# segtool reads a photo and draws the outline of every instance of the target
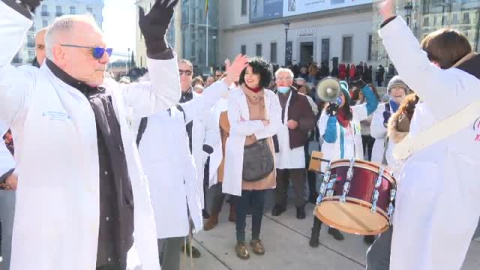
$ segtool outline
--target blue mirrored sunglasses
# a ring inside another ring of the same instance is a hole
[[[90,49],[92,53],[92,56],[96,59],[101,59],[104,55],[106,52],[110,58],[111,54],[112,56],[113,49],[111,48],[93,47],[87,46],[83,46],[68,44],[62,44],[60,45],[64,47],[83,48]]]

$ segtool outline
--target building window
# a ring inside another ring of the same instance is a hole
[[[42,27],[47,27],[48,25],[48,21],[46,20],[42,20]]]
[[[323,38],[321,42],[322,47],[321,48],[321,62],[329,62],[330,56],[329,57],[330,49],[330,39],[328,38]]]
[[[29,50],[28,53],[28,61],[31,62],[32,62],[35,56],[35,52],[33,50]]]
[[[257,56],[261,57],[262,55],[262,44],[256,44],[256,56]]]
[[[443,27],[445,25],[448,24],[448,21],[446,16],[444,14],[442,17],[442,23],[441,21]]]
[[[468,15],[471,15],[467,12],[463,14],[463,23],[466,24],[470,24],[470,16]]]
[[[428,27],[429,25],[429,18],[427,17],[425,17],[423,22],[423,26]]]
[[[93,8],[89,7],[87,7],[87,13],[92,14],[93,14]]]
[[[367,60],[370,61],[372,60],[372,50],[373,40],[373,36],[370,34],[368,37],[368,49]]]
[[[456,14],[453,14],[452,19],[452,24],[458,24],[459,22],[458,18],[458,14],[454,13]]]
[[[433,26],[436,26],[437,24],[437,17],[435,16],[433,16],[434,20],[433,22]]]
[[[74,15],[75,13],[76,15],[76,7],[75,6],[71,6],[70,9],[70,14]]]
[[[351,62],[352,60],[352,41],[353,37],[351,36],[346,36],[348,37],[343,37],[342,50],[342,61],[345,62]]]
[[[246,16],[247,14],[247,0],[242,0],[241,3],[241,14],[242,16]]]
[[[278,43],[275,42],[271,43],[270,50],[270,61],[273,63],[277,63],[277,44]]]
[[[242,55],[246,55],[246,45],[241,45],[241,53]]]
[[[62,8],[62,6],[56,6],[56,16],[58,17],[63,15]]]

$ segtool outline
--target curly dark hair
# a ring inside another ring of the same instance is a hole
[[[404,114],[411,120],[413,116],[416,106],[419,101],[419,97],[414,93],[405,97],[405,98],[401,104],[399,110],[400,112]]]
[[[273,73],[271,64],[267,61],[264,59],[260,57],[255,57],[250,59],[248,65],[251,66],[252,70],[254,74],[260,75],[260,79],[259,86],[263,88],[268,88],[273,77]],[[241,85],[245,83],[245,79],[244,79],[246,71],[246,67],[240,74],[239,83]]]

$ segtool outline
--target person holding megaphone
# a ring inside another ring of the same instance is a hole
[[[351,85],[361,90],[367,101],[361,105],[350,106],[350,97],[348,83],[344,81],[339,81],[333,78],[327,78],[321,81],[317,87],[317,93],[320,98],[328,103],[317,124],[320,134],[324,140],[322,147],[323,156],[325,160],[352,159],[350,158],[360,159],[364,158],[360,126],[360,121],[364,120],[374,112],[378,105],[378,101],[372,89],[358,75],[351,80]],[[319,235],[322,222],[314,215],[314,223],[310,240],[310,247],[318,247],[319,243]],[[343,240],[344,238],[340,231],[330,227],[328,231],[336,240]],[[326,164],[322,162],[322,171],[325,170]]]

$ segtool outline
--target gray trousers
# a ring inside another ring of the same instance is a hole
[[[287,201],[287,194],[290,180],[290,178],[292,182],[295,195],[294,203],[296,207],[303,207],[306,202],[305,192],[306,176],[306,168],[302,168],[298,169],[277,169],[277,174],[276,181],[277,185],[275,191],[275,204],[281,206],[286,207]]]
[[[0,270],[8,270],[10,267],[11,250],[12,240],[13,225],[15,208],[15,191],[5,191],[1,190],[0,193],[0,217],[2,238],[2,244],[1,248],[2,252],[2,260],[0,263]]]
[[[391,246],[393,231],[392,225],[388,230],[379,236],[374,242],[367,252],[367,263],[366,270],[388,270],[390,262]],[[473,239],[480,237],[480,219],[479,223],[473,236]]]
[[[185,237],[171,237],[173,238],[158,239],[158,248],[160,259],[159,257],[162,270],[180,270],[181,248],[184,242]]]

